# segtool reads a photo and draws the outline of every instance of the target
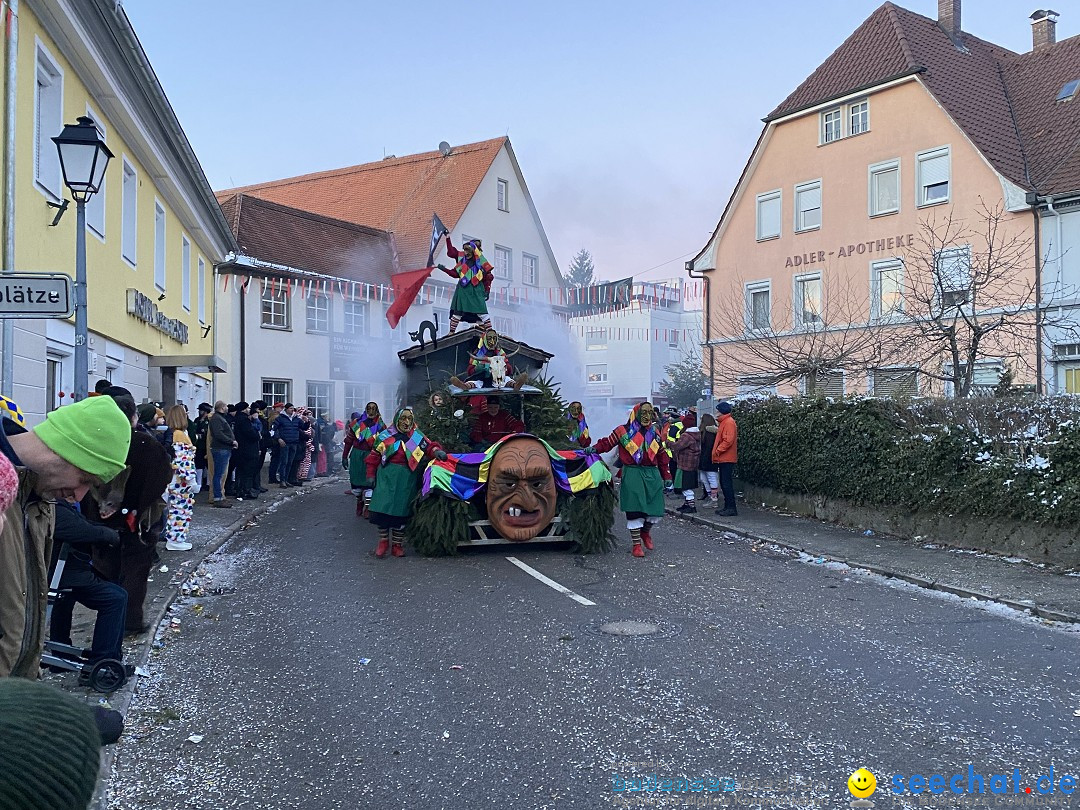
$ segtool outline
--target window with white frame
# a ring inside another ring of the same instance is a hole
[[[346,299],[344,302],[344,329],[345,333],[355,335],[362,335],[366,334],[366,328],[368,309],[368,305],[366,301],[354,299]]]
[[[917,205],[924,206],[948,202],[950,198],[950,185],[951,171],[950,148],[946,146],[920,153],[916,157],[917,191]]]
[[[746,285],[745,290],[746,318],[746,329],[750,332],[767,332],[771,330],[771,282],[765,281]]]
[[[777,385],[772,379],[763,377],[747,376],[737,378],[737,387],[736,396],[740,398],[747,397],[756,397],[775,396],[777,393]]]
[[[307,297],[306,306],[306,332],[324,333],[329,331],[329,299],[327,295],[313,293]]]
[[[527,285],[534,286],[538,285],[538,257],[522,253],[522,282]]]
[[[900,212],[900,193],[899,160],[892,160],[869,166],[868,197],[868,209],[870,217]]]
[[[1080,359],[1080,343],[1071,343],[1067,344],[1056,344],[1054,347],[1053,359]]]
[[[181,263],[182,285],[182,305],[185,310],[191,312],[191,244],[189,240],[186,236],[182,236],[182,250]]]
[[[871,370],[870,380],[873,396],[880,397],[908,398],[918,396],[918,368],[878,368]]]
[[[809,182],[795,186],[795,231],[800,232],[820,228],[822,219],[822,201],[821,180]]]
[[[971,251],[969,245],[960,247],[943,249],[937,254],[935,268],[936,282],[935,286],[940,294],[942,308],[949,308],[962,306],[970,301],[972,285],[971,262]]]
[[[263,378],[261,382],[261,399],[271,405],[275,403],[286,403],[290,401],[291,380]]]
[[[903,262],[897,258],[883,261],[873,262],[871,266],[872,300],[872,316],[876,319],[887,319],[895,317],[903,311]]]
[[[330,412],[332,399],[333,389],[332,383],[326,382],[319,382],[307,381],[306,406],[316,416],[321,414]]]
[[[164,292],[166,288],[166,252],[165,247],[166,231],[165,210],[156,200],[155,207],[154,282],[157,289]]]
[[[99,189],[90,198],[86,203],[85,207],[87,227],[100,238],[105,239],[105,209],[106,187],[106,178],[103,174]],[[98,116],[87,106],[87,116],[93,120],[103,141],[107,140],[105,127],[101,124]]]
[[[268,284],[262,293],[261,304],[261,327],[266,328],[289,329],[290,325],[289,318],[289,297],[284,285],[276,286]]]
[[[796,327],[808,328],[821,325],[823,317],[823,287],[821,274],[811,274],[813,275],[796,276],[794,282],[794,318]]]
[[[512,278],[511,267],[511,250],[497,245],[494,250],[494,277],[508,280]]]
[[[756,237],[758,241],[779,237],[781,233],[781,216],[782,194],[781,190],[776,190],[757,195],[757,222]]]
[[[499,211],[509,211],[508,204],[508,190],[509,186],[508,181],[501,178],[497,180],[497,206]]]
[[[585,346],[586,350],[600,350],[608,348],[607,331],[605,328],[588,328],[585,332]]]
[[[122,256],[134,267],[137,263],[137,195],[138,179],[134,167],[124,158],[122,162],[122,227],[121,232]]]
[[[198,260],[198,276],[197,280],[198,292],[198,316],[200,323],[206,323],[206,269],[204,259],[200,256]]]
[[[36,51],[36,68],[34,122],[34,178],[39,187],[55,200],[61,199],[63,192],[63,181],[57,148],[51,139],[60,134],[63,127],[63,74],[58,64],[39,42]]]
[[[864,99],[863,100],[850,104],[848,108],[848,120],[849,124],[848,135],[854,136],[869,130],[869,108],[868,101]]]
[[[607,364],[594,364],[586,366],[586,378],[588,383],[603,383],[608,381],[608,368]]]
[[[841,107],[838,107],[825,111],[821,115],[821,144],[830,143],[838,140],[843,137],[843,112]]]
[[[351,418],[351,414],[355,412],[363,413],[369,400],[369,385],[362,383],[344,383],[344,413]]]

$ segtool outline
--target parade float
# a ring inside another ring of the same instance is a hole
[[[579,423],[561,396],[557,383],[544,375],[553,354],[487,329],[469,329],[428,341],[397,353],[406,370],[406,393],[426,436],[444,448],[447,458],[432,460],[423,472],[423,484],[406,531],[411,546],[424,555],[456,554],[463,547],[508,543],[563,542],[584,553],[606,552],[614,546],[613,526],[615,499],[610,471],[598,455],[581,447]],[[468,434],[482,404],[493,397],[526,426],[524,431],[502,436],[482,450],[472,447]]]

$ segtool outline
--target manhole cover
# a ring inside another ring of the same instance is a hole
[[[616,622],[612,622],[601,625],[599,629],[602,633],[618,636],[630,636],[634,637],[643,636],[654,635],[660,632],[660,627],[656,624],[638,621],[620,621]]]

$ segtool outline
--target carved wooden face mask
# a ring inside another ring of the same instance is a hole
[[[502,537],[511,541],[522,541],[534,538],[553,521],[556,514],[557,491],[549,455],[540,441],[532,438],[519,438],[505,443],[496,452],[491,461],[486,490],[486,502],[489,521]]]
[[[570,415],[575,419],[579,419],[582,413],[582,406],[580,402],[575,401],[570,403],[568,410]]]
[[[655,418],[655,412],[652,405],[648,403],[643,403],[640,407],[638,413],[638,423],[643,429],[647,429],[652,425]]]
[[[405,409],[399,414],[395,423],[395,427],[399,433],[408,434],[413,430],[414,424],[413,411]]]
[[[379,409],[377,404],[373,402],[369,402],[364,410],[366,414],[369,419],[376,419],[379,415]]]

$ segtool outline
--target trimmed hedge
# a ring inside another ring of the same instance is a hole
[[[862,398],[831,400],[819,398],[745,400],[736,403],[734,413],[739,429],[739,461],[736,474],[745,482],[785,492],[850,500],[854,504],[906,508],[916,511],[943,511],[951,514],[1009,518],[1056,526],[1080,524],[1080,397],[905,401]]]

